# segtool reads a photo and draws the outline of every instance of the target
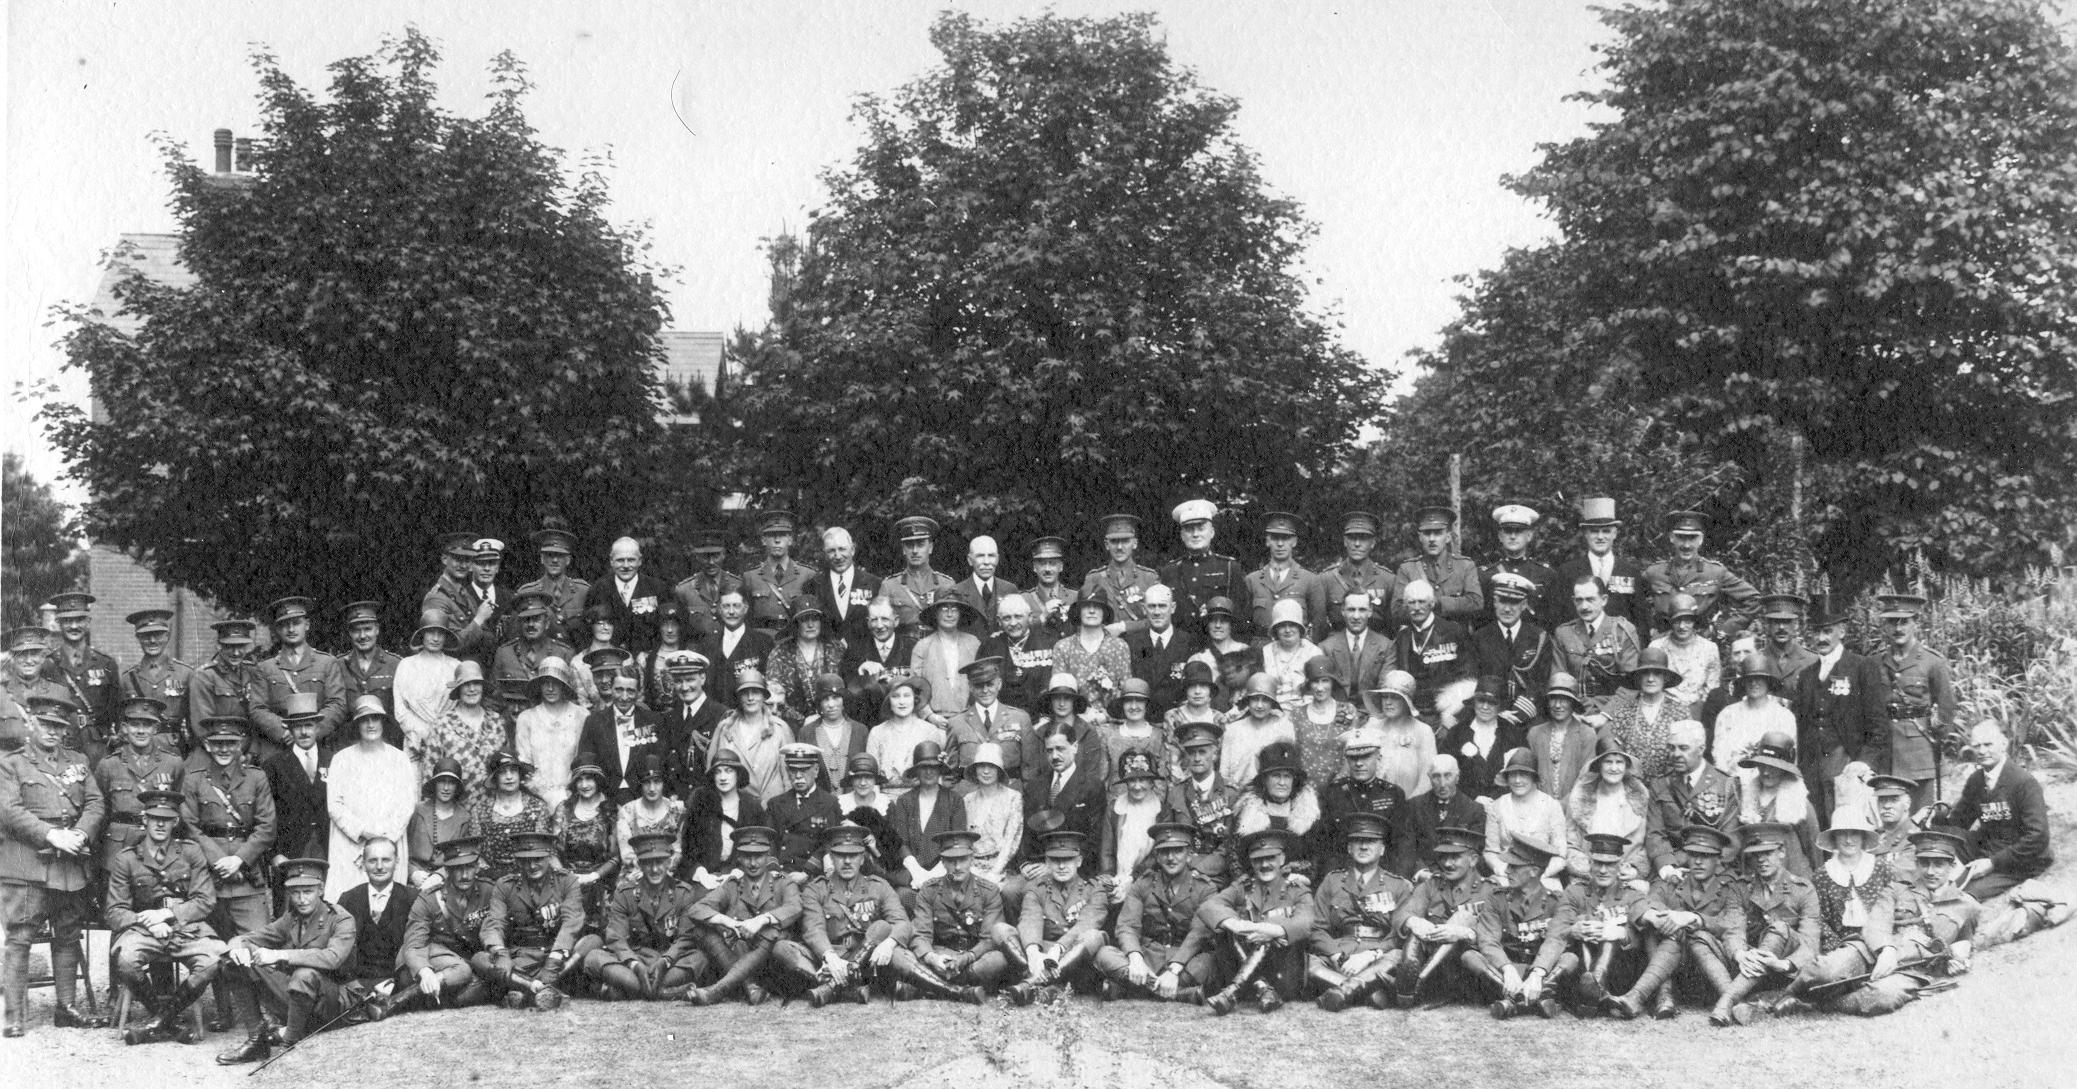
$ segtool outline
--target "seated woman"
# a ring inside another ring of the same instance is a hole
[[[941,727],[953,716],[965,711],[968,701],[968,680],[962,669],[979,657],[980,638],[963,629],[979,624],[982,615],[972,604],[955,594],[941,598],[927,610],[934,629],[917,641],[912,651],[909,670],[926,683],[924,705],[917,713]]]
[[[1566,864],[1573,872],[1584,873],[1589,869],[1588,838],[1591,834],[1620,835],[1628,845],[1618,869],[1620,880],[1632,887],[1649,888],[1646,845],[1649,793],[1643,781],[1637,776],[1635,759],[1612,739],[1599,742],[1596,755],[1565,799],[1568,822]]]
[[[1496,885],[1504,882],[1508,867],[1508,854],[1517,836],[1527,837],[1532,843],[1556,845],[1567,842],[1568,824],[1562,803],[1543,791],[1535,758],[1525,746],[1509,750],[1492,780],[1503,791],[1486,805],[1484,857]],[[1552,892],[1562,891],[1562,881],[1570,866],[1562,850],[1548,859],[1540,880]]]
[[[422,789],[422,799],[415,808],[407,828],[407,848],[410,860],[408,882],[426,891],[437,888],[441,880],[439,845],[455,839],[476,837],[477,833],[460,764],[451,757],[440,760],[435,766],[431,777]]]
[[[1305,846],[1321,814],[1318,799],[1302,764],[1296,745],[1288,741],[1277,741],[1264,748],[1257,760],[1257,774],[1236,803],[1233,834],[1235,848],[1260,830],[1275,829],[1285,832],[1287,872],[1311,878],[1313,868]],[[1231,859],[1229,872],[1245,872],[1248,860],[1237,856]]]
[[[744,789],[748,772],[740,757],[731,750],[716,750],[708,766],[708,782],[695,789],[687,804],[681,841],[680,869],[686,879],[710,891],[718,886],[729,871],[725,863],[733,854],[736,828],[764,826],[765,812],[760,799]]]
[[[1488,799],[1500,795],[1506,788],[1498,782],[1497,773],[1507,753],[1526,744],[1526,731],[1522,725],[1500,720],[1504,691],[1499,677],[1483,677],[1477,683],[1468,718],[1451,728],[1439,746],[1439,751],[1449,753],[1458,759],[1464,790],[1474,797]]]
[[[1797,763],[1797,753],[1792,733],[1773,732],[1762,736],[1739,762],[1740,824],[1779,823],[1792,830],[1781,847],[1786,868],[1798,877],[1809,878],[1812,874],[1818,831],[1814,808]]]
[[[662,755],[652,752],[638,756],[634,772],[641,789],[639,795],[620,808],[616,822],[616,838],[620,846],[620,863],[623,883],[631,883],[638,870],[633,844],[636,837],[655,834],[667,835],[673,844],[681,844],[686,816],[686,803],[667,793],[668,773]],[[672,873],[678,872],[682,859],[682,846],[674,849],[669,868]]]
[[[1132,884],[1152,855],[1152,830],[1164,808],[1165,781],[1157,768],[1157,757],[1147,749],[1128,749],[1117,758],[1121,790],[1107,802],[1099,875],[1109,884],[1110,903],[1121,906]]]
[[[899,869],[891,868],[887,876],[907,905],[913,905],[914,889],[944,873],[938,862],[937,833],[967,828],[967,815],[963,800],[946,785],[945,778],[954,774],[939,743],[925,740],[914,747],[906,774],[911,786],[889,806],[887,823],[900,843]]]
[[[528,785],[536,769],[508,749],[502,749],[492,755],[488,770],[490,788],[472,804],[471,819],[482,839],[477,850],[480,880],[489,886],[508,874],[517,872],[514,837],[524,834],[549,831],[550,808],[544,798]]]
[[[979,835],[971,845],[971,873],[999,886],[1005,879],[1021,844],[1023,832],[1023,804],[1020,792],[1006,782],[1003,766],[1004,755],[1001,746],[994,742],[984,742],[976,747],[964,775],[974,783],[974,789],[962,798],[967,810],[968,827]]]

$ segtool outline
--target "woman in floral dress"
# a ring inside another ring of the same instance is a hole
[[[536,770],[507,748],[492,755],[488,770],[489,788],[472,806],[472,817],[482,842],[478,852],[482,867],[480,880],[492,882],[517,870],[512,837],[520,833],[549,831],[550,810],[545,800],[527,785]]]
[[[471,659],[460,662],[450,689],[450,704],[429,733],[407,738],[405,751],[419,771],[422,784],[440,762],[450,759],[458,766],[464,786],[479,790],[485,785],[489,759],[499,749],[510,742],[509,723],[502,712],[486,702],[486,683],[481,666]]]

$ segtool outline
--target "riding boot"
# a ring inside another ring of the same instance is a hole
[[[206,990],[207,981],[197,982],[191,977],[174,989],[162,1005],[150,1028],[156,1034],[167,1036],[176,1035],[187,1010]]]
[[[314,1002],[312,997],[293,993],[288,996],[286,1022],[282,1032],[282,1041],[285,1046],[293,1046],[311,1033],[310,1023]]]
[[[82,1011],[76,1005],[78,982],[83,956],[78,940],[69,942],[53,941],[50,946],[50,959],[53,975],[53,988],[55,1003],[53,1014],[53,1027],[104,1028],[109,1024],[108,1018],[97,1012]]]
[[[29,954],[28,946],[10,942],[5,946],[4,961],[0,961],[0,997],[5,997],[5,1025],[0,1033],[9,1038],[22,1036],[25,1030],[24,1012],[26,1001]]]
[[[623,963],[601,964],[592,970],[612,995],[629,1000],[644,998],[644,988],[635,971]]]
[[[1696,950],[1690,958],[1699,972],[1710,985],[1716,996],[1709,1017],[1710,1023],[1720,1027],[1731,1023],[1730,1010],[1733,1001],[1731,974],[1722,960],[1706,950]]]
[[[267,1059],[271,1052],[271,1029],[263,1022],[255,1026],[243,1043],[219,1053],[214,1060],[220,1065],[235,1065]]]
[[[900,972],[927,996],[960,1003],[980,1005],[986,1000],[980,987],[961,987],[952,984],[918,962],[903,965]]]
[[[1320,988],[1317,1000],[1319,1008],[1328,1012],[1338,1012],[1349,1004],[1349,996],[1346,991],[1349,977],[1322,963],[1313,963],[1308,970],[1308,978]]]
[[[771,957],[772,947],[768,944],[757,944],[747,951],[712,985],[702,988],[693,988],[686,993],[685,1001],[700,1006],[712,1005],[727,998],[738,989],[747,987],[753,977]]]
[[[1710,1019],[1713,1024],[1723,1025],[1732,1024],[1743,1024],[1750,1020],[1750,1008],[1745,1009],[1745,1016],[1740,1017],[1740,1008],[1746,1006],[1745,999],[1761,982],[1760,978],[1731,973],[1726,968],[1726,980]]]
[[[1633,987],[1623,995],[1608,996],[1601,1001],[1602,1010],[1612,1016],[1625,1020],[1634,1019],[1656,995],[1660,987],[1668,981],[1682,962],[1684,950],[1678,941],[1668,939],[1661,942]]]

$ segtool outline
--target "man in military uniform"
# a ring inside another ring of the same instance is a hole
[[[83,753],[61,745],[71,722],[62,714],[49,710],[32,712],[28,743],[20,750],[0,756],[0,922],[5,928],[4,959],[0,959],[0,994],[6,1005],[5,1037],[23,1035],[30,948],[48,924],[55,997],[53,1027],[103,1027],[107,1020],[77,1011],[74,1004],[83,955],[79,939],[91,915],[93,855],[105,816],[104,800]]]
[[[1318,573],[1313,580],[1308,612],[1316,626],[1312,636],[1316,642],[1347,628],[1342,611],[1351,592],[1366,595],[1366,626],[1382,638],[1389,637],[1395,579],[1392,570],[1371,560],[1381,526],[1376,515],[1365,512],[1352,512],[1344,515],[1342,529],[1342,558]]]
[[[395,723],[394,688],[396,670],[402,659],[379,645],[381,602],[361,601],[348,604],[341,612],[349,643],[347,651],[337,657],[346,705],[351,708],[361,697],[372,696],[380,700],[393,716],[385,728],[385,742],[401,749],[403,742],[401,727]],[[350,731],[334,731],[332,749],[342,748],[355,742]]]
[[[1847,648],[1849,614],[1843,603],[1835,604],[1829,594],[1814,599],[1806,631],[1816,659],[1792,706],[1798,726],[1798,760],[1815,812],[1828,814],[1834,809],[1833,782],[1849,762],[1859,761],[1873,768],[1887,768],[1890,730],[1886,673],[1876,661]]]
[[[1473,561],[1453,552],[1458,513],[1446,505],[1421,506],[1416,513],[1416,535],[1420,555],[1401,564],[1396,572],[1395,584],[1402,589],[1417,581],[1429,585],[1435,615],[1443,619],[1468,628],[1483,612],[1485,604],[1478,566]],[[1411,613],[1405,613],[1394,618],[1411,621]]]
[[[1302,882],[1294,882],[1285,869],[1295,838],[1284,829],[1270,828],[1252,833],[1241,842],[1239,854],[1249,869],[1237,881],[1207,899],[1198,911],[1198,924],[1216,938],[1220,967],[1228,981],[1225,987],[1205,1000],[1215,1014],[1223,1016],[1236,1010],[1243,990],[1251,990],[1262,1013],[1275,1012],[1288,998],[1297,996],[1305,981],[1305,958],[1315,921],[1313,900]]]
[[[1203,634],[1207,606],[1215,598],[1223,597],[1234,602],[1249,600],[1244,571],[1236,559],[1212,551],[1217,507],[1208,500],[1194,499],[1179,503],[1170,513],[1177,524],[1184,553],[1179,559],[1158,569],[1158,581],[1170,587],[1176,596],[1176,621],[1179,626]],[[1246,638],[1247,632],[1236,631],[1236,638]]]
[[[176,757],[185,757],[191,744],[187,720],[187,686],[194,671],[192,667],[166,653],[170,640],[171,609],[147,609],[131,613],[125,618],[132,626],[142,656],[136,664],[122,671],[120,690],[125,699],[147,697],[161,701],[164,709],[159,725],[161,746]]]
[[[1559,578],[1556,570],[1530,557],[1529,551],[1535,540],[1535,527],[1542,516],[1535,510],[1519,502],[1497,506],[1492,512],[1500,549],[1499,554],[1479,571],[1487,605],[1480,615],[1480,626],[1494,618],[1493,583],[1495,575],[1506,573],[1520,577],[1529,583],[1527,610],[1534,622],[1547,630],[1572,616],[1569,607],[1553,612],[1560,599]]]
[[[482,929],[488,919],[497,888],[480,880],[480,838],[473,835],[444,840],[437,847],[441,883],[413,901],[399,956],[401,970],[413,979],[419,1003],[457,1008],[491,1001],[491,961],[483,946]]]
[[[1761,648],[1774,658],[1778,682],[1775,695],[1793,708],[1798,702],[1810,671],[1818,662],[1818,656],[1803,646],[1802,639],[1805,618],[1810,602],[1801,595],[1785,592],[1765,594],[1759,600],[1760,621],[1766,636]]]
[[[75,722],[74,746],[84,753],[91,764],[98,763],[112,743],[121,691],[121,670],[116,660],[91,644],[90,605],[97,599],[83,592],[67,592],[53,596],[60,638],[45,661],[44,676],[66,688],[82,717]]]
[[[621,884],[606,900],[604,924],[600,935],[604,945],[587,953],[580,964],[586,975],[608,989],[611,994],[625,1000],[676,998],[708,974],[690,912],[699,895],[693,887],[670,873],[675,838],[667,833],[644,833],[631,837],[631,847],[640,870],[639,880]]]
[[[1930,983],[1967,973],[1981,910],[1980,902],[1956,886],[1964,875],[1959,856],[1967,848],[1961,837],[1943,831],[1929,831],[1912,837],[1917,859],[1915,880],[1893,880],[1895,894],[1891,946],[1898,969],[1818,1002],[1825,1011],[1868,1017],[1891,1013],[1917,998]]]
[[[1294,557],[1299,537],[1304,529],[1303,522],[1294,515],[1282,512],[1272,512],[1266,517],[1264,534],[1268,557],[1264,565],[1245,576],[1251,621],[1256,632],[1271,631],[1271,614],[1277,602],[1287,600],[1297,602],[1304,611],[1307,633],[1314,631],[1321,617],[1311,611],[1316,575],[1296,562]]]
[[[210,762],[203,750],[207,742],[206,720],[217,718],[234,718],[246,723],[254,704],[263,698],[259,674],[251,659],[255,622],[244,619],[228,619],[212,623],[219,644],[216,655],[192,675],[186,695],[188,707],[187,720],[194,735],[194,743],[186,764],[189,771],[205,769]]]
[[[909,516],[896,521],[895,532],[905,565],[900,573],[882,581],[882,593],[893,605],[900,631],[918,639],[927,634],[930,625],[924,614],[943,596],[954,588],[955,580],[931,568],[934,539],[940,528],[936,520],[923,516]]]
[[[766,816],[779,837],[775,866],[800,884],[822,872],[822,846],[830,830],[844,821],[841,805],[825,781],[821,750],[811,742],[795,742],[782,745],[781,756],[790,788],[766,802]]]
[[[545,1011],[559,1008],[565,998],[558,985],[587,919],[577,876],[554,868],[556,837],[543,831],[514,834],[513,856],[522,868],[499,879],[479,935],[483,950],[474,962],[476,969],[504,999],[510,1009],[530,1004]]]
[[[1646,852],[1652,874],[1664,880],[1677,880],[1687,861],[1680,847],[1686,827],[1699,825],[1712,827],[1736,836],[1741,808],[1741,792],[1738,780],[1708,762],[1705,734],[1700,722],[1689,720],[1671,725],[1668,742],[1680,766],[1677,770],[1649,781],[1650,800],[1647,812]]]
[[[1072,632],[1076,623],[1070,615],[1072,604],[1079,598],[1075,591],[1063,583],[1066,541],[1058,536],[1043,536],[1032,541],[1028,547],[1031,566],[1037,583],[1021,594],[1029,605],[1028,626],[1040,635],[1040,640],[1050,652],[1051,645]],[[1049,668],[1041,672],[1051,673]]]
[[[898,1000],[916,995],[979,1005],[986,1000],[980,985],[955,985],[920,962],[910,948],[914,929],[892,886],[882,878],[861,873],[867,854],[869,833],[862,827],[848,825],[832,829],[826,845],[834,870],[810,883],[803,892],[802,943],[781,942],[775,953],[780,962],[813,984],[809,1003],[819,1007],[847,993],[862,1001],[875,974]]]
[[[927,882],[917,890],[909,949],[920,964],[954,986],[973,986],[991,992],[1009,971],[1010,963],[1003,950],[1016,941],[1015,932],[1004,920],[1002,893],[994,883],[973,874],[972,860],[981,832],[970,830],[950,830],[933,834],[945,874]]]
[[[1311,977],[1320,988],[1319,1007],[1332,1013],[1365,1000],[1382,1008],[1387,1004],[1388,987],[1404,953],[1393,939],[1411,897],[1412,883],[1386,869],[1383,863],[1394,830],[1389,816],[1364,809],[1343,813],[1334,824],[1342,841],[1339,853],[1348,863],[1328,871],[1315,897],[1315,915],[1311,938]],[[1320,825],[1329,824],[1324,809]]]
[[[1419,1005],[1431,987],[1431,978],[1439,974],[1450,977],[1462,972],[1461,955],[1476,942],[1475,924],[1490,893],[1477,871],[1484,837],[1481,832],[1467,827],[1445,826],[1437,829],[1432,862],[1426,878],[1418,881],[1399,915],[1398,936],[1404,940],[1401,964],[1396,975],[1395,1004],[1404,1009]]]
[[[1888,649],[1876,659],[1884,671],[1889,727],[1886,764],[1871,765],[1875,771],[1912,780],[1917,785],[1912,799],[1915,810],[1939,800],[1940,737],[1954,729],[1957,701],[1948,660],[1920,642],[1917,620],[1927,601],[1921,596],[1908,594],[1883,594],[1877,598]]]
[[[1177,738],[1182,754],[1185,778],[1168,786],[1159,821],[1191,825],[1197,832],[1191,863],[1191,868],[1222,886],[1227,880],[1227,845],[1232,835],[1239,788],[1221,778],[1218,767],[1224,727],[1215,722],[1184,723]]]
[[[245,763],[242,756],[248,728],[244,719],[214,716],[201,719],[206,765],[188,768],[182,779],[182,818],[216,880],[217,900],[209,921],[216,933],[227,938],[260,930],[269,922],[269,882],[265,871],[278,835],[277,816],[269,784],[263,771]]]
[[[450,652],[457,657],[468,658],[487,668],[504,636],[503,612],[511,606],[512,592],[497,583],[506,546],[498,538],[480,537],[469,544],[471,559],[467,578],[456,587],[444,580],[425,596],[421,612],[439,608],[458,627],[455,647]]]
[[[257,736],[253,759],[259,763],[293,744],[283,717],[290,695],[305,692],[318,696],[318,740],[328,740],[347,719],[343,672],[337,659],[308,645],[310,598],[288,596],[269,606],[278,647],[277,652],[256,665],[259,697],[250,708],[250,718]]]
[[[1086,837],[1073,829],[1055,828],[1042,834],[1039,845],[1044,861],[1044,874],[1026,883],[1017,928],[1028,978],[1007,991],[1015,1005],[1026,1006],[1042,998],[1051,1003],[1061,985],[1097,984],[1095,961],[1107,938],[1102,928],[1108,911],[1108,889],[1105,884],[1082,874]]]
[[[1654,881],[1648,898],[1633,911],[1632,923],[1645,935],[1650,954],[1644,971],[1629,991],[1603,999],[1602,1011],[1623,1020],[1633,1019],[1649,1005],[1653,1017],[1663,1020],[1678,1015],[1672,976],[1685,964],[1692,966],[1720,997],[1729,994],[1731,966],[1738,964],[1746,942],[1743,885],[1721,866],[1723,853],[1733,845],[1732,837],[1709,825],[1692,825],[1683,830],[1680,843],[1686,862],[1679,879]]]
[[[23,747],[32,731],[26,711],[32,700],[49,701],[70,705],[74,702],[66,685],[47,677],[44,672],[50,645],[50,633],[41,627],[26,626],[11,630],[8,634],[9,665],[4,680],[5,689],[20,712],[20,718],[7,721],[7,731],[0,735],[0,752]],[[72,728],[68,725],[66,733],[70,735]]]
[[[1213,953],[1204,940],[1210,935],[1194,923],[1198,910],[1218,889],[1210,880],[1189,867],[1197,830],[1192,824],[1162,821],[1149,829],[1153,867],[1127,887],[1116,918],[1112,942],[1098,952],[1094,965],[1104,978],[1103,993],[1107,999],[1129,995],[1189,1003],[1199,1003],[1213,967]]]
[[[422,597],[419,612],[441,607],[450,616],[467,615],[455,613],[451,603],[462,599],[472,575],[472,568],[476,553],[474,544],[481,536],[474,531],[458,530],[440,534],[435,539],[443,573]]]
[[[241,1019],[255,1027],[245,1042],[216,1056],[220,1065],[235,1065],[264,1059],[270,1056],[275,1024],[280,1024],[280,1043],[290,1047],[346,1011],[353,999],[344,984],[358,933],[352,915],[323,899],[326,859],[292,859],[284,869],[288,910],[258,930],[231,938],[220,978],[229,983]]]
[[[1867,852],[1889,863],[1893,874],[1898,880],[1910,880],[1915,876],[1917,856],[1911,838],[1923,830],[1915,819],[1910,807],[1911,796],[1916,786],[1912,781],[1894,776],[1878,775],[1868,778],[1867,783],[1874,805],[1876,832]]]
[[[1110,514],[1102,518],[1105,548],[1110,559],[1106,565],[1088,572],[1082,583],[1079,600],[1102,600],[1110,605],[1113,619],[1106,627],[1111,633],[1121,635],[1144,630],[1149,624],[1144,598],[1148,590],[1162,581],[1157,572],[1134,562],[1141,519],[1130,514]],[[1075,620],[1071,615],[1066,618],[1067,630],[1073,631]]]
[[[585,631],[582,618],[589,582],[568,573],[576,543],[575,535],[560,528],[545,528],[532,534],[530,539],[535,546],[542,573],[540,577],[521,585],[515,593],[522,595],[530,593],[544,595],[549,612],[548,627],[553,636],[567,644],[579,642],[589,645],[589,632]]]
[[[1364,813],[1382,822],[1378,828],[1382,864],[1393,870],[1412,871],[1413,844],[1404,791],[1380,775],[1383,731],[1365,724],[1340,736],[1346,772],[1318,790],[1320,816],[1308,855],[1318,862],[1317,870],[1324,872],[1358,865],[1336,842],[1349,838],[1349,816]]]
[[[1624,619],[1607,614],[1608,591],[1597,575],[1579,579],[1570,589],[1577,617],[1560,626],[1552,635],[1557,651],[1556,669],[1579,679],[1584,705],[1582,718],[1597,727],[1602,719],[1601,710],[1637,667],[1643,644],[1640,633]]]
[[[972,701],[966,709],[949,720],[946,725],[946,749],[960,769],[969,767],[979,746],[993,742],[1000,747],[1006,765],[1000,769],[1010,783],[1020,782],[1022,746],[1025,733],[1031,729],[1031,718],[1025,711],[1001,702],[1004,659],[991,655],[979,658],[963,667]]]
[[[693,554],[701,566],[697,572],[678,583],[672,592],[690,616],[691,641],[696,641],[717,633],[721,627],[720,604],[722,594],[742,588],[742,578],[724,567],[727,547],[720,533],[709,531],[694,537]]]
[[[172,839],[182,798],[177,792],[150,788],[137,795],[139,834],[107,862],[107,892],[104,918],[110,931],[113,972],[145,1008],[150,1020],[125,1029],[125,1043],[136,1044],[177,1038],[183,1043],[195,1043],[180,1017],[210,985],[228,948],[207,925],[216,899],[215,884],[199,848],[190,841]],[[185,966],[188,974],[172,992],[161,997],[151,977],[156,968],[176,962]]]
[[[1494,620],[1471,633],[1472,676],[1500,679],[1501,722],[1524,727],[1537,717],[1537,701],[1555,668],[1556,652],[1554,638],[1539,622],[1524,618],[1530,602],[1546,599],[1545,589],[1534,584],[1529,576],[1508,570],[1488,571],[1486,588]]]
[[[1514,831],[1506,855],[1505,885],[1488,895],[1487,908],[1474,920],[1474,946],[1463,953],[1459,960],[1468,975],[1484,983],[1487,995],[1498,995],[1488,1008],[1493,1017],[1503,1020],[1533,1010],[1546,1019],[1556,1016],[1557,1003],[1540,995],[1532,999],[1526,991],[1526,977],[1541,950],[1560,905],[1560,897],[1544,880],[1550,861],[1560,856],[1563,847]]]
[[[790,511],[771,511],[759,519],[759,532],[764,558],[757,567],[743,573],[741,584],[750,608],[750,622],[753,627],[774,636],[788,625],[791,603],[805,592],[819,574],[814,568],[797,563],[790,557],[798,524]]]
[[[828,631],[849,645],[869,637],[868,610],[872,601],[880,595],[882,579],[856,564],[856,544],[850,532],[843,526],[831,526],[823,531],[822,542],[825,570],[809,583],[808,595],[823,611]],[[979,632],[984,640],[987,632]]]
[[[1614,500],[1605,496],[1582,499],[1579,525],[1585,548],[1557,566],[1557,581],[1550,587],[1549,609],[1539,611],[1553,628],[1574,616],[1570,595],[1575,584],[1588,577],[1600,578],[1607,594],[1606,613],[1627,620],[1640,635],[1653,631],[1652,600],[1643,578],[1644,568],[1632,557],[1616,553],[1614,546],[1623,523],[1616,516]]]
[[[762,980],[777,944],[791,935],[803,914],[798,884],[779,871],[772,853],[779,837],[773,828],[758,826],[738,827],[733,834],[734,861],[739,872],[729,876],[694,905],[691,917],[702,926],[701,942],[709,962],[723,971],[714,983],[687,991],[685,1001],[698,1007],[718,1004],[740,988],[748,1005],[760,1005],[768,995]]]
[[[1673,596],[1682,592],[1695,597],[1699,607],[1698,625],[1704,633],[1730,637],[1746,629],[1758,614],[1760,591],[1718,561],[1700,556],[1708,524],[1708,516],[1694,511],[1675,511],[1664,516],[1672,556],[1646,567],[1643,578],[1651,596],[1654,617],[1670,617]],[[1659,633],[1640,630],[1640,636],[1648,638]]]
[[[1576,1012],[1595,1010],[1606,996],[1619,961],[1627,962],[1635,958],[1640,943],[1630,920],[1646,895],[1621,880],[1620,871],[1629,846],[1625,836],[1592,832],[1586,836],[1589,867],[1585,880],[1574,882],[1564,891],[1536,958],[1524,980],[1522,998],[1547,1016],[1546,1002],[1569,980],[1575,980]]]
[[[1788,869],[1786,848],[1796,829],[1784,824],[1763,821],[1742,827],[1744,865],[1749,873],[1744,882],[1745,945],[1730,961],[1736,973],[1722,992],[1710,1018],[1713,1024],[1746,1024],[1752,1020],[1756,1008],[1745,1000],[1759,989],[1787,984],[1817,957],[1821,936],[1817,894],[1811,882]]]
[[[183,774],[182,761],[160,743],[165,704],[152,696],[130,696],[123,701],[121,713],[122,745],[108,754],[95,769],[95,777],[104,797],[107,825],[100,850],[105,869],[124,849],[144,837],[142,794],[152,791],[177,791]]]
[[[1400,585],[1399,602],[1407,610],[1407,621],[1394,638],[1392,669],[1412,676],[1416,682],[1414,702],[1417,715],[1431,726],[1441,726],[1439,704],[1445,690],[1456,684],[1464,690],[1455,698],[1459,703],[1470,694],[1472,656],[1469,636],[1461,623],[1437,616],[1435,589],[1425,578],[1416,577]]]
[[[538,673],[541,662],[552,656],[566,662],[575,660],[577,649],[557,638],[552,629],[555,605],[546,592],[535,590],[523,590],[516,595],[508,617],[517,627],[518,635],[500,647],[496,653],[490,676],[496,691],[525,690]]]

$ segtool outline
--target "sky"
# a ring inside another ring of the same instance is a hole
[[[174,230],[155,133],[173,138],[206,164],[217,127],[252,135],[259,121],[251,52],[264,45],[304,87],[324,88],[332,60],[369,53],[410,24],[432,36],[444,54],[437,78],[451,110],[481,113],[490,58],[509,49],[527,65],[535,87],[525,108],[544,141],[570,154],[610,150],[614,220],[646,225],[657,262],[682,270],[669,291],[675,328],[729,330],[765,319],[764,237],[799,228],[824,198],[819,173],[850,158],[862,137],[849,112],[857,94],[890,92],[934,65],[927,29],[936,12],[953,7],[996,21],[1053,10],[1065,16],[1151,9],[1160,17],[1172,58],[1241,104],[1236,135],[1259,154],[1266,182],[1319,224],[1306,267],[1320,305],[1339,311],[1345,344],[1373,363],[1395,368],[1409,350],[1430,346],[1456,311],[1457,278],[1495,265],[1505,250],[1549,236],[1550,224],[1500,183],[1535,162],[1537,145],[1585,133],[1590,110],[1566,96],[1596,84],[1594,46],[1608,35],[1587,5],[1566,0],[1352,0],[1345,2],[1018,3],[634,0],[607,3],[221,0],[206,3],[8,0],[4,83],[6,248],[0,342],[8,395],[0,447],[24,454],[37,478],[53,482],[63,468],[12,391],[18,382],[56,379],[64,396],[84,398],[84,378],[61,370],[51,307],[92,297],[102,255],[122,233]]]

